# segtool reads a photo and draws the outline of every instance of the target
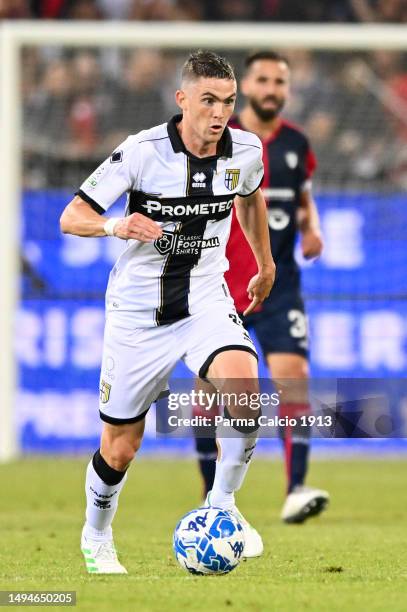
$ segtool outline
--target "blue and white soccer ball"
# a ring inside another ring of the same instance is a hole
[[[237,518],[227,511],[214,507],[203,507],[192,511],[181,518],[174,531],[173,544],[175,555],[181,567],[193,574],[224,574],[230,572],[240,563],[244,548],[243,528]]]

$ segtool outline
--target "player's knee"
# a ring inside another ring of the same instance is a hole
[[[207,376],[208,379],[217,381],[227,379],[234,379],[242,381],[246,381],[245,384],[251,384],[255,387],[257,383],[258,377],[257,358],[252,354],[246,351],[240,350],[229,350],[220,352],[213,360],[208,369]]]
[[[122,438],[117,438],[103,448],[104,454],[109,465],[116,470],[123,471],[128,467],[141,445],[141,436],[130,440]]]
[[[272,364],[272,374],[273,378],[277,379],[286,379],[301,380],[305,381],[309,376],[309,369],[308,364],[306,360],[299,359],[284,363],[280,365]]]
[[[136,451],[134,449],[131,445],[127,445],[123,446],[116,445],[110,452],[108,460],[109,465],[113,468],[120,471],[124,471],[129,465],[133,459]]]
[[[287,377],[295,379],[300,379],[304,380],[308,378],[309,373],[308,364],[305,362],[296,362],[289,369],[290,373]]]

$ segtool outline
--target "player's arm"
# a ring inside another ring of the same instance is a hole
[[[307,259],[317,257],[321,254],[323,247],[323,243],[320,225],[320,221],[317,207],[310,188],[306,188],[301,192],[300,199],[300,206],[298,216],[298,226],[301,233],[301,244],[303,256]]]
[[[62,233],[67,233],[85,237],[99,237],[109,235],[113,235],[124,240],[131,239],[136,239],[145,242],[150,242],[162,236],[161,227],[156,223],[147,217],[139,213],[135,213],[123,218],[112,218],[108,219],[97,212],[87,202],[77,195],[65,208],[60,219],[60,225]]]
[[[159,225],[149,218],[139,213],[134,213],[123,218],[107,218],[101,215],[108,210],[120,196],[133,189],[137,182],[141,154],[138,141],[135,136],[130,136],[85,180],[74,198],[66,207],[60,219],[61,232],[86,237],[115,236],[124,240],[135,239],[145,242],[150,242],[162,236],[162,231]]]
[[[248,287],[248,293],[251,303],[243,314],[246,315],[253,311],[257,305],[264,301],[268,296],[274,283],[275,273],[275,264],[272,256],[270,242],[265,200],[261,190],[257,189],[254,193],[246,197],[237,196],[235,200],[236,213],[239,223],[246,238],[252,250],[256,260],[258,268],[258,272],[250,281]]]

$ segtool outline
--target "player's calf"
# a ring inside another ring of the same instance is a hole
[[[297,424],[295,426],[285,425],[279,427],[279,435],[283,443],[287,477],[287,492],[289,493],[296,487],[304,484],[308,469],[309,453],[310,449],[311,427],[307,424],[303,423],[302,417],[307,417],[311,412],[311,408],[308,402],[303,403],[288,403],[280,404],[279,409],[279,417],[284,420],[290,421],[294,420]]]
[[[86,513],[86,519],[81,538],[81,549],[85,559],[86,566],[88,573],[127,573],[125,569],[118,561],[113,541],[111,524],[117,510],[119,496],[127,477],[126,471],[116,470],[108,465],[98,449],[87,467],[85,490],[87,502]]]
[[[127,468],[140,444],[145,422],[128,425],[116,426],[105,424],[102,435],[101,448],[97,450],[87,467],[85,488],[87,501],[86,510],[86,521],[82,533],[81,548],[84,555],[87,569],[91,573],[126,573],[125,569],[119,564],[113,542],[111,525],[118,507],[119,496],[127,478]]]
[[[195,390],[200,403],[195,404],[192,411],[193,417],[205,417],[207,424],[210,420],[210,425],[201,426],[197,426],[193,428],[195,444],[199,467],[203,483],[203,499],[205,499],[208,493],[213,488],[218,451],[215,434],[216,434],[215,418],[219,413],[219,408],[217,404],[213,406],[206,402],[207,394],[215,396],[217,390],[211,384],[196,377],[195,384]]]
[[[139,449],[141,445],[144,429],[144,419],[143,422],[138,422],[133,424],[115,425],[106,424],[105,422],[101,438],[101,453],[109,466],[119,471],[125,471],[133,459],[136,453]]]

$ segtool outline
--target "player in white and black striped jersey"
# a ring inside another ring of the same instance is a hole
[[[198,52],[190,55],[183,69],[181,89],[176,92],[176,100],[182,112],[167,123],[129,137],[83,184],[61,217],[62,231],[82,236],[115,236],[127,241],[127,246],[112,270],[106,295],[107,315],[101,376],[100,416],[104,422],[101,445],[88,466],[86,482],[87,508],[81,543],[88,570],[94,573],[126,573],[114,550],[111,526],[128,467],[141,442],[145,417],[150,405],[166,387],[169,376],[178,359],[182,359],[194,373],[214,382],[223,380],[222,393],[238,393],[243,383],[245,393],[258,392],[257,356],[250,338],[241,325],[223,278],[227,265],[225,250],[234,202],[241,223],[258,263],[258,272],[251,281],[250,290],[253,309],[268,296],[274,280],[275,268],[271,254],[264,199],[259,188],[263,173],[261,142],[254,134],[225,127],[233,111],[236,95],[236,83],[232,68],[224,59],[211,52]],[[221,454],[209,503],[236,512],[244,526],[246,542],[244,556],[258,556],[264,550],[260,536],[241,515],[235,505],[234,492],[242,485],[256,441],[256,430],[220,440]],[[126,217],[106,219],[102,215],[126,191],[128,195]],[[257,416],[247,409],[232,403],[226,408],[233,417]]]
[[[257,190],[263,176],[262,147],[258,137],[242,130],[225,129],[219,144],[218,154],[200,158],[187,151],[177,128],[183,118],[179,114],[166,123],[129,137],[82,185],[77,194],[96,211],[102,214],[113,204],[122,193],[127,192],[127,215],[138,213],[158,223],[162,233],[155,242],[146,242],[140,239],[132,240],[116,263],[111,274],[107,294],[107,311],[116,311],[118,320],[140,327],[148,327],[172,323],[196,312],[222,292],[223,273],[229,268],[224,249],[230,232],[231,213],[235,195],[246,197]],[[134,292],[135,285],[143,287],[143,292]]]

